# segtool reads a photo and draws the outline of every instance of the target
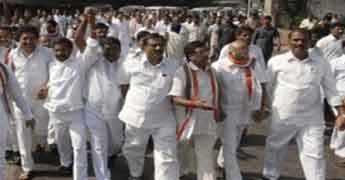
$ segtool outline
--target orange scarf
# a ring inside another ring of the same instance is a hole
[[[219,97],[218,90],[218,85],[216,81],[215,76],[211,69],[210,68],[207,72],[209,76],[211,83],[213,99],[212,99],[214,110],[214,119],[216,122],[220,120],[219,102],[218,95]],[[187,75],[191,77],[191,90],[192,88],[191,101],[193,101],[198,100],[199,92],[199,83],[197,77],[196,71],[193,70],[189,68]],[[188,108],[187,115],[186,119],[182,121],[181,125],[178,127],[177,132],[177,139],[179,140],[181,137],[187,126],[191,120],[191,119],[193,112],[193,108],[196,108],[192,105],[191,105],[186,108]]]
[[[253,77],[252,72],[250,66],[251,62],[248,61],[250,60],[242,61],[244,60],[239,60],[234,57],[231,54],[229,60],[233,63],[237,65],[241,65],[241,69],[242,68],[244,69],[246,85],[248,93],[250,99],[253,93]]]

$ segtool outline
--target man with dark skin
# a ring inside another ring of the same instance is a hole
[[[305,176],[306,180],[324,180],[326,177],[326,169],[324,153],[324,119],[323,114],[320,87],[322,87],[329,104],[337,109],[338,113],[336,120],[336,127],[341,131],[345,130],[345,110],[343,102],[336,89],[335,81],[329,63],[322,58],[318,53],[308,52],[310,41],[310,35],[308,31],[303,29],[297,29],[290,32],[288,41],[290,49],[289,52],[273,57],[268,64],[268,72],[272,93],[272,119],[270,129],[270,133],[266,140],[265,156],[263,173],[264,179],[278,179],[280,175],[280,166],[283,162],[286,150],[288,145],[291,140],[296,139],[299,151],[299,155]]]
[[[129,180],[140,180],[143,173],[144,157],[146,144],[150,136],[152,136],[154,145],[155,171],[155,179],[164,180],[175,180],[179,178],[178,170],[176,132],[176,121],[171,110],[172,106],[170,97],[168,95],[177,66],[174,61],[163,56],[165,45],[165,40],[160,34],[149,34],[144,41],[143,55],[132,61],[125,61],[119,71],[119,76],[122,93],[125,98],[125,103],[119,115],[120,120],[126,124],[125,134],[126,139],[123,148],[123,153],[126,158],[129,165],[130,173]]]

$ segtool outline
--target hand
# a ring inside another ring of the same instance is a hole
[[[41,100],[45,99],[48,95],[48,88],[46,87],[44,87],[40,89],[38,95],[37,94],[38,99],[42,99]]]
[[[270,111],[266,108],[261,108],[261,110],[256,111],[252,113],[252,118],[253,118],[255,122],[260,123],[270,115]]]
[[[35,127],[35,123],[36,123],[34,119],[30,119],[32,120],[26,120],[25,123],[26,127],[29,128],[34,129]]]
[[[343,131],[345,130],[345,114],[341,114],[337,116],[336,120],[335,125],[338,130]]]
[[[204,110],[215,110],[215,108],[211,107],[213,106],[208,105],[206,101],[200,100],[198,100],[194,102],[197,107]]]

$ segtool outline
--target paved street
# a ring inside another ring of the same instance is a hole
[[[240,165],[243,173],[246,179],[254,180],[259,178],[262,166],[263,158],[263,154],[266,130],[267,129],[265,123],[250,127],[250,129],[246,141],[247,143],[243,146],[243,150],[249,155],[247,159],[240,160]],[[35,157],[38,163],[36,176],[33,180],[66,180],[71,179],[71,177],[62,176],[56,171],[57,165],[57,159],[50,157],[46,154],[40,154]],[[282,175],[282,180],[303,180],[303,173],[297,155],[296,143],[292,142],[288,151],[288,156],[283,166]],[[332,180],[345,180],[345,170],[337,167],[333,164],[334,158],[328,146],[326,146],[327,166],[327,179]],[[117,180],[126,180],[128,172],[127,168],[122,157],[116,161],[114,169],[112,167],[112,179]],[[7,169],[7,176],[6,180],[16,180],[20,172],[20,168],[17,166],[9,166]],[[145,171],[145,180],[152,180],[152,158],[148,155]],[[90,180],[95,180],[90,166],[89,168],[90,176]],[[326,143],[328,144],[329,140],[329,136],[327,136]],[[330,133],[328,130],[326,134]]]

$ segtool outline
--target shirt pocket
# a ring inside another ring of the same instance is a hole
[[[306,84],[311,84],[320,83],[320,75],[321,77],[320,73],[321,73],[317,66],[313,65],[307,65],[304,70],[304,80]]]

